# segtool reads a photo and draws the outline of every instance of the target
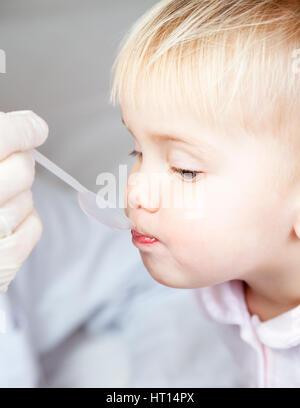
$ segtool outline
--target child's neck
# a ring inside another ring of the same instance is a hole
[[[297,304],[291,305],[278,304],[272,303],[265,298],[261,297],[259,294],[255,293],[247,283],[243,280],[244,287],[245,299],[248,310],[251,316],[252,315],[256,314],[262,322],[273,318],[297,306]]]

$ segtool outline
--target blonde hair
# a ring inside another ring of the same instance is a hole
[[[149,100],[155,101],[156,106],[162,110],[169,109],[171,105],[178,109],[194,113],[211,124],[223,126],[233,123],[254,132],[271,126],[276,132],[299,117],[300,87],[300,75],[295,72],[295,50],[300,50],[300,2],[283,0],[163,0],[157,3],[136,22],[121,42],[112,70],[112,83],[110,101],[115,107],[118,98],[120,103],[126,99],[134,108],[145,106]],[[285,132],[287,137],[292,136],[289,132]]]

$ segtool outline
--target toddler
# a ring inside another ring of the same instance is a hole
[[[126,213],[134,223],[133,242],[139,249],[144,265],[155,280],[169,287],[190,289],[204,314],[218,322],[225,342],[232,347],[241,369],[248,373],[249,387],[300,387],[300,105],[300,2],[284,0],[162,0],[136,22],[121,44],[114,66],[111,101],[115,105],[118,98],[122,111],[122,121],[134,138],[136,160],[129,175],[126,193]],[[149,177],[158,173],[159,194],[149,194]],[[173,205],[182,193],[187,205]],[[161,183],[167,180],[175,196]],[[132,181],[132,176],[145,175]]]

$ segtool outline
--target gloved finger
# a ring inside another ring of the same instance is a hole
[[[11,155],[5,160],[0,163],[0,207],[7,201],[21,192],[30,189],[34,181],[35,173],[35,161],[32,156],[30,152],[19,152]]]
[[[13,153],[16,152],[30,150],[44,143],[48,136],[49,130],[47,123],[32,111],[19,111],[6,113],[0,111],[0,160],[3,160]]]
[[[2,278],[8,281],[13,279],[15,271],[15,269],[19,269],[24,261],[26,260],[41,237],[43,228],[40,218],[34,207],[31,213],[27,216],[11,235],[0,240],[0,283]]]
[[[6,202],[0,209],[0,239],[5,237],[11,234],[24,219],[32,212],[33,208],[33,202],[31,189],[26,191],[22,192]]]

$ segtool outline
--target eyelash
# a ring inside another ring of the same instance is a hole
[[[189,174],[194,174],[197,176],[192,178],[192,182],[198,181],[200,173],[202,176],[203,172],[200,171],[200,172],[183,169],[173,167],[172,166],[170,170],[175,173],[178,173],[183,180],[187,182],[191,182],[191,180],[188,180],[183,177],[181,173],[186,172]],[[143,154],[139,152],[138,152],[135,150],[134,150],[128,155],[133,157],[140,156]]]
[[[128,155],[131,156],[136,157],[137,156],[141,154],[142,153],[140,153],[135,150],[134,150]]]

